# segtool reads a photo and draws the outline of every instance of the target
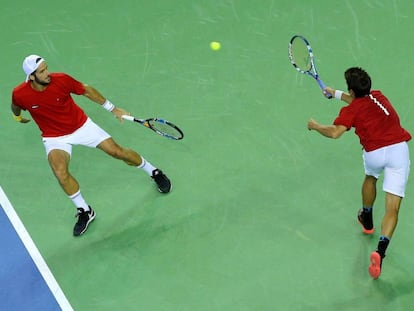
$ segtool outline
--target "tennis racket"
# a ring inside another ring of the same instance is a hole
[[[288,50],[289,56],[290,61],[297,71],[303,74],[306,74],[314,78],[317,82],[322,90],[324,90],[326,86],[320,78],[314,63],[314,57],[312,49],[307,39],[300,35],[294,35],[290,41]],[[324,93],[327,98],[332,98],[332,96],[328,93]]]
[[[132,116],[127,115],[123,115],[122,118],[129,121],[136,122],[152,130],[158,134],[167,138],[175,140],[179,140],[183,139],[184,135],[181,129],[172,123],[166,120],[157,118],[139,119]]]

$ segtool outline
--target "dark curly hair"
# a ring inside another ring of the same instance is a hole
[[[359,67],[353,67],[346,70],[344,74],[346,82],[348,87],[348,91],[352,90],[355,93],[355,97],[363,97],[370,94],[371,86],[371,79],[366,71]]]

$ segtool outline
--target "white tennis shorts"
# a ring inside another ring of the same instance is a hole
[[[71,134],[63,136],[55,137],[43,137],[43,143],[46,150],[46,154],[49,154],[50,151],[55,149],[64,150],[71,155],[72,149],[72,145],[81,145],[89,147],[94,148],[98,145],[103,141],[111,137],[110,135],[96,124],[89,118],[88,118],[84,125],[77,130]]]
[[[410,162],[408,145],[406,142],[403,142],[388,146],[369,152],[363,151],[363,159],[365,171],[365,174],[369,176],[373,176],[378,179],[381,173],[384,172],[383,189],[386,192],[402,197],[405,195],[405,190],[409,174],[410,166]]]

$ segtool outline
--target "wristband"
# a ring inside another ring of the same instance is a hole
[[[102,107],[106,110],[110,112],[115,108],[114,104],[113,104],[108,100],[106,100],[102,105]]]
[[[344,92],[339,90],[335,90],[334,98],[335,97],[337,99],[341,100],[342,95]]]
[[[22,121],[22,116],[21,115],[15,116],[17,115],[13,114],[13,119],[14,117],[15,121],[20,122]]]

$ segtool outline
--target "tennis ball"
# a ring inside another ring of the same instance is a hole
[[[210,43],[210,47],[213,51],[217,51],[221,49],[221,44],[218,42],[217,42],[214,41]]]

